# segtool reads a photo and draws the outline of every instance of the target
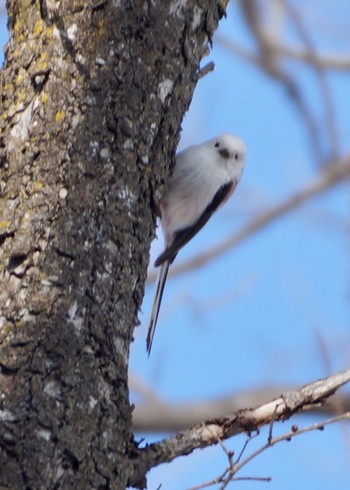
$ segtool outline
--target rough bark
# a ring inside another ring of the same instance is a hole
[[[199,64],[226,2],[200,1],[80,0],[8,0],[10,39],[1,78],[0,145],[1,194],[0,213],[0,487],[13,489],[32,488],[124,488],[132,471],[135,452],[131,429],[132,408],[128,399],[127,374],[129,347],[143,296],[150,242],[155,230],[152,204],[159,194],[171,167],[183,115],[189,104],[197,79]]]

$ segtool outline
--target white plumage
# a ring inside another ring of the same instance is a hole
[[[169,267],[175,258],[179,250],[202,228],[216,210],[228,199],[235,189],[243,173],[245,162],[246,147],[242,140],[230,133],[224,133],[199,145],[192,146],[177,154],[175,167],[160,204],[161,220],[165,241],[165,251],[156,259],[155,266],[161,266],[158,276],[150,323],[147,338],[147,351],[150,353],[163,292]]]

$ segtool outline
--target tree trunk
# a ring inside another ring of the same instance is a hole
[[[13,489],[58,488],[125,488],[132,470],[132,461],[136,453],[131,430],[132,408],[129,403],[127,381],[129,347],[143,296],[150,244],[154,231],[152,204],[159,196],[172,163],[183,115],[189,104],[198,76],[198,66],[226,2],[162,0],[39,1],[8,0],[10,37],[1,82],[0,141],[1,194],[0,217],[0,487]]]

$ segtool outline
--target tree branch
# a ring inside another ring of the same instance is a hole
[[[295,106],[305,124],[313,153],[316,161],[323,161],[323,154],[319,129],[317,120],[307,102],[306,98],[303,93],[299,80],[295,78],[294,74],[290,74],[279,61],[275,54],[273,49],[274,41],[266,31],[263,26],[261,4],[255,0],[247,0],[240,4],[243,16],[248,27],[256,40],[259,52],[259,65],[268,75],[278,81],[285,88],[286,92]]]
[[[288,58],[308,65],[313,63],[315,59],[314,54],[307,50],[294,45],[283,43],[285,42],[275,40],[273,47],[276,56],[281,57]],[[326,70],[350,71],[350,55],[343,55],[336,53],[324,52],[320,52],[315,55],[316,57],[317,64]],[[259,55],[255,52],[239,44],[235,40],[219,34],[216,34],[215,41],[226,50],[243,58],[249,62],[256,65],[260,65]]]
[[[130,383],[130,388],[142,397],[143,401],[137,404],[133,413],[133,430],[137,432],[168,433],[183,430],[199,423],[204,420],[220,417],[238,411],[244,407],[262,405],[286,391],[293,391],[296,387],[280,386],[264,386],[249,390],[242,391],[213,399],[202,399],[195,402],[183,403],[175,403],[162,400],[151,388],[137,380],[137,388],[132,377]],[[315,407],[309,413],[328,416],[350,411],[350,394],[342,393],[337,393],[327,404]]]
[[[291,18],[300,37],[304,44],[306,49],[309,54],[310,64],[314,69],[319,82],[320,90],[324,107],[324,122],[330,142],[330,154],[332,158],[337,158],[339,151],[339,144],[336,123],[335,109],[333,95],[323,66],[318,61],[317,53],[308,31],[305,26],[302,17],[296,9],[287,1],[284,2],[285,7]]]
[[[253,437],[249,437],[246,441],[241,452],[236,460],[233,460],[234,453],[227,450],[220,440],[219,441],[229,460],[229,465],[222,474],[210,481],[192,487],[187,490],[198,490],[212,486],[221,483],[219,490],[224,490],[231,481],[245,481],[249,480],[258,481],[271,481],[272,477],[236,477],[235,475],[245,466],[269,448],[283,441],[289,442],[293,437],[317,430],[322,431],[326,426],[348,420],[350,420],[350,413],[349,411],[339,416],[334,417],[318,423],[316,423],[301,429],[297,426],[293,425],[290,431],[279,436],[273,437],[272,435],[273,423],[271,423],[267,442],[241,461],[242,456]]]
[[[322,403],[342,386],[350,381],[350,369],[310,383],[297,390],[287,392],[272,401],[254,408],[243,409],[225,417],[208,420],[189,429],[180,432],[169,438],[141,449],[134,465],[134,472],[128,484],[134,485],[143,479],[145,474],[152,468],[166,462],[170,462],[179,456],[188,455],[196,449],[208,447],[228,438],[243,432],[252,432],[264,425],[287,419],[297,412],[307,411]]]

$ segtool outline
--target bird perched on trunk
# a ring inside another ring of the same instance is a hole
[[[227,201],[234,191],[242,175],[245,163],[246,147],[242,140],[230,133],[223,133],[215,138],[198,145],[192,146],[177,154],[173,173],[166,187],[164,195],[159,205],[161,221],[165,242],[165,249],[155,261],[155,267],[161,266],[158,276],[147,338],[147,352],[150,353],[165,284],[169,267],[182,247],[190,241],[207,222],[215,211]]]

